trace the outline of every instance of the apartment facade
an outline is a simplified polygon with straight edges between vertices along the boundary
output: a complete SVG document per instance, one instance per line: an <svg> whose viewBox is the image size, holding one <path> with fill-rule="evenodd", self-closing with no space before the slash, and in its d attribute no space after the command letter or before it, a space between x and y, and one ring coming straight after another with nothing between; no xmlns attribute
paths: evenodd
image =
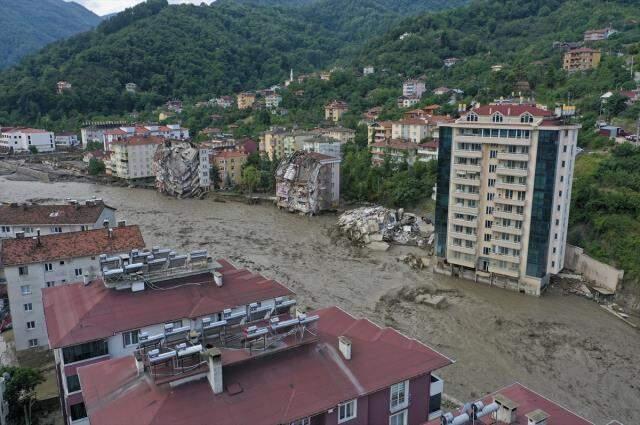
<svg viewBox="0 0 640 425"><path fill-rule="evenodd" d="M574 72L585 71L597 68L599 65L601 58L601 52L598 50L584 47L567 51L564 55L563 64L563 69L568 72Z"/></svg>
<svg viewBox="0 0 640 425"><path fill-rule="evenodd" d="M247 92L243 92L237 95L237 105L239 110L251 108L255 102L257 96L253 93Z"/></svg>
<svg viewBox="0 0 640 425"><path fill-rule="evenodd" d="M369 146L372 157L370 158L373 165L378 166L383 165L386 159L393 164L397 164L406 162L409 166L415 164L418 149L418 145L409 141L401 139L390 139L383 141L374 143Z"/></svg>
<svg viewBox="0 0 640 425"><path fill-rule="evenodd" d="M325 106L325 120L330 121L336 122L340 121L342 117L348 110L348 105L345 101L334 100Z"/></svg>
<svg viewBox="0 0 640 425"><path fill-rule="evenodd" d="M109 160L105 162L107 169L107 173L119 178L130 180L142 178L155 177L153 169L154 156L158 148L164 141L164 139L156 136L135 136L123 140L114 142L110 144L111 154Z"/></svg>
<svg viewBox="0 0 640 425"><path fill-rule="evenodd" d="M266 96L265 97L265 104L266 108L270 109L274 109L279 107L279 106L282 101L282 96L276 93L274 93Z"/></svg>
<svg viewBox="0 0 640 425"><path fill-rule="evenodd" d="M424 81L416 79L412 79L404 82L403 85L403 96L410 98L416 98L420 99L426 90L426 86Z"/></svg>
<svg viewBox="0 0 640 425"><path fill-rule="evenodd" d="M61 133L55 133L55 146L71 147L79 146L79 142L77 134L72 132L65 132Z"/></svg>
<svg viewBox="0 0 640 425"><path fill-rule="evenodd" d="M243 151L223 151L212 155L212 161L216 166L218 170L218 176L220 180L220 184L221 188L225 188L242 184L242 169L248 158L248 154Z"/></svg>
<svg viewBox="0 0 640 425"><path fill-rule="evenodd" d="M13 203L0 205L0 239L13 238L19 233L23 233L25 237L31 237L36 235L36 231L40 231L41 235L55 234L88 230L103 227L106 221L110 227L116 226L115 208L109 207L100 199L95 199L82 202L71 200L66 204L58 205L21 204Z"/></svg>
<svg viewBox="0 0 640 425"><path fill-rule="evenodd" d="M139 125L122 126L105 130L102 135L101 142L105 151L110 151L113 143L141 137L160 137L165 139L178 140L186 140L190 138L189 129L183 127L179 124L158 125L154 124L141 124Z"/></svg>
<svg viewBox="0 0 640 425"><path fill-rule="evenodd" d="M563 268L577 137L580 126L566 123L548 111L532 105L511 104L493 105L479 107L465 114L453 123L443 123L440 127L438 170L438 190L436 204L436 222L438 269L445 272L539 296L548 283L550 275L557 273Z"/></svg>
<svg viewBox="0 0 640 425"><path fill-rule="evenodd" d="M24 128L19 127L17 128L0 128L0 147L2 147L10 152L28 152L34 148L39 152L51 152L55 151L55 144L54 133L42 129Z"/></svg>
<svg viewBox="0 0 640 425"><path fill-rule="evenodd" d="M343 142L329 137L317 136L311 139L305 140L302 144L302 150L309 152L316 152L321 154L336 158L342 158L342 148Z"/></svg>
<svg viewBox="0 0 640 425"><path fill-rule="evenodd" d="M415 118L411 119L405 119L398 121L392 123L392 139L401 139L408 140L416 144L421 143L422 140L432 137L434 129L437 129L437 124L433 125L428 119L422 118Z"/></svg>
<svg viewBox="0 0 640 425"><path fill-rule="evenodd" d="M342 143L347 143L355 141L355 130L339 126L334 127L322 128L313 129L313 132L318 134L338 140Z"/></svg>
<svg viewBox="0 0 640 425"><path fill-rule="evenodd" d="M279 283L244 269L239 269L223 259L215 261L204 251L194 251L185 255L177 255L169 249L154 248L153 250L135 250L118 257L102 257L100 268L107 271L88 284L75 283L61 287L49 288L43 291L46 321L57 369L59 389L63 400L63 410L67 424L89 424L84 396L92 390L78 377L80 368L101 363L108 366L111 360L118 361L131 355L170 345L174 348L191 339L186 337L194 332L200 335L202 345L219 343L222 339L215 331L238 329L241 321L248 326L263 319L267 314L284 313L296 304L291 291ZM145 283L139 285L139 279L124 272L125 264L136 265L138 274L144 276ZM111 418L108 423L125 423L131 421L132 416L125 422Z"/></svg>
<svg viewBox="0 0 640 425"><path fill-rule="evenodd" d="M66 284L95 278L100 273L99 255L105 253L116 255L126 253L135 248L144 248L144 241L138 226L125 226L122 222L118 227L57 234L41 235L34 238L27 238L19 234L15 239L3 240L1 255L6 280L10 306L12 315L16 349L21 350L39 347L48 347L48 338L45 326L42 289Z"/></svg>
<svg viewBox="0 0 640 425"><path fill-rule="evenodd" d="M451 360L428 347L389 328L382 328L365 319L357 319L335 306L305 313L283 314L274 321L258 326L254 332L267 332L265 353L248 353L249 349L234 350L222 344L198 354L207 360L199 374L177 373L171 382L155 376L157 368L136 363L132 357L111 360L79 369L79 378L84 390L91 425L103 425L122 421L126 417L140 417L139 424L212 423L219 425L253 424L258 425L292 424L297 425L420 425L439 414L442 383L432 372L450 364ZM283 328L298 330L298 336L284 336ZM148 404L150 399L157 400L162 407L159 411ZM270 343L277 340L279 349ZM100 388L109 388L105 395Z"/></svg>
<svg viewBox="0 0 640 425"><path fill-rule="evenodd" d="M374 122L368 125L368 144L371 145L374 143L384 142L384 141L392 138L392 132L393 122L389 121L381 121L377 122Z"/></svg>
<svg viewBox="0 0 640 425"><path fill-rule="evenodd" d="M277 159L281 159L285 157L284 142L284 138L288 133L286 129L274 127L260 135L260 150L266 153L271 160Z"/></svg>

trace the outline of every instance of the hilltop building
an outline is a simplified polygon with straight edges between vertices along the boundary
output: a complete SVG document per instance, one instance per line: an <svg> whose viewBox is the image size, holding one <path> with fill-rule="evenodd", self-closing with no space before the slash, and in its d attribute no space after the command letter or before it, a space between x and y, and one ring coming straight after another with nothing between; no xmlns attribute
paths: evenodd
<svg viewBox="0 0 640 425"><path fill-rule="evenodd" d="M325 120L329 121L338 122L342 117L348 110L348 105L345 101L334 100L325 106Z"/></svg>
<svg viewBox="0 0 640 425"><path fill-rule="evenodd" d="M417 79L411 79L403 82L403 96L409 98L416 98L420 99L426 90L426 86L424 81Z"/></svg>
<svg viewBox="0 0 640 425"><path fill-rule="evenodd" d="M438 179L435 222L437 241L438 270L538 296L548 283L550 276L563 269L577 137L580 126L569 123L545 109L528 104L490 104L474 108L454 122L440 124Z"/></svg>
<svg viewBox="0 0 640 425"><path fill-rule="evenodd" d="M83 203L72 199L66 204L46 205L42 204L14 203L0 205L0 238L14 238L18 234L22 232L24 237L31 237L36 235L37 230L43 235L81 231L100 228L104 226L105 220L112 226L116 225L115 208L108 206L100 199L91 199Z"/></svg>
<svg viewBox="0 0 640 425"><path fill-rule="evenodd" d="M137 92L138 88L137 84L133 83L134 82L130 82L125 84L125 91L129 93L133 93L135 94Z"/></svg>
<svg viewBox="0 0 640 425"><path fill-rule="evenodd" d="M365 66L363 69L363 74L364 76L371 75L375 73L375 68L372 66Z"/></svg>
<svg viewBox="0 0 640 425"><path fill-rule="evenodd" d="M104 144L104 134L107 130L119 128L120 126L127 125L127 123L123 121L118 121L116 122L89 122L85 123L81 130L81 136L82 146L86 147L89 142L96 142Z"/></svg>
<svg viewBox="0 0 640 425"><path fill-rule="evenodd" d="M56 85L56 91L58 95L62 94L66 91L68 91L72 89L72 84L66 81L58 81Z"/></svg>
<svg viewBox="0 0 640 425"><path fill-rule="evenodd" d="M379 122L374 122L368 125L368 144L371 145L375 143L384 142L384 141L392 138L392 133L393 121L377 121Z"/></svg>
<svg viewBox="0 0 640 425"><path fill-rule="evenodd" d="M111 228L106 220L106 228L83 231L44 235L28 238L22 233L16 234L16 238L3 240L0 258L4 268L17 350L48 346L48 336L45 328L42 289L95 278L100 272L99 254L119 255L128 252L132 249L144 247L144 242L138 226L127 226L121 221L117 227ZM71 299L66 302L75 302Z"/></svg>
<svg viewBox="0 0 640 425"><path fill-rule="evenodd" d="M583 38L585 42L599 41L608 39L609 37L617 32L616 30L608 27L603 29L588 30L584 32L584 38Z"/></svg>
<svg viewBox="0 0 640 425"><path fill-rule="evenodd" d="M254 93L248 92L243 92L237 95L237 105L238 109L242 110L244 109L248 109L252 107L256 100L256 96Z"/></svg>
<svg viewBox="0 0 640 425"><path fill-rule="evenodd" d="M564 55L563 65L563 69L568 72L572 72L585 71L597 68L599 65L601 58L601 53L599 50L583 47L584 48L575 49L567 51Z"/></svg>
<svg viewBox="0 0 640 425"><path fill-rule="evenodd" d="M55 146L54 133L46 130L20 127L12 128L0 128L0 148L5 151L12 152L29 152L33 147L39 152L51 152L55 151Z"/></svg>
<svg viewBox="0 0 640 425"><path fill-rule="evenodd" d="M413 165L416 160L418 148L418 145L407 140L401 139L387 139L382 141L373 143L369 146L372 156L371 161L374 166L381 166L387 158L392 164L397 164L406 162L409 165Z"/></svg>
<svg viewBox="0 0 640 425"><path fill-rule="evenodd" d="M335 126L337 127L317 128L311 131L317 134L338 140L342 143L347 143L355 141L355 130L339 126Z"/></svg>
<svg viewBox="0 0 640 425"><path fill-rule="evenodd" d="M412 107L416 105L420 102L420 98L415 96L403 96L405 95L398 97L397 102L397 106L400 108L408 108Z"/></svg>
<svg viewBox="0 0 640 425"><path fill-rule="evenodd" d="M315 152L296 151L281 162L276 171L276 194L278 207L288 209L289 211L312 215L317 214L322 211L337 208L340 198L340 167L341 159Z"/></svg>
<svg viewBox="0 0 640 425"><path fill-rule="evenodd" d="M276 93L272 93L265 96L265 105L267 109L273 109L278 108L280 104L282 101L282 96Z"/></svg>

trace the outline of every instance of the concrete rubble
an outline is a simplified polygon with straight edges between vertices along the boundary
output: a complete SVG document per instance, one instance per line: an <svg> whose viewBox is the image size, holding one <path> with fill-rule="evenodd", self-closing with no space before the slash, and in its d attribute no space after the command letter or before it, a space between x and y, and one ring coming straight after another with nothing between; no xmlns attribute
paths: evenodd
<svg viewBox="0 0 640 425"><path fill-rule="evenodd" d="M420 222L420 218L414 214L408 213L401 209L397 210L389 209L379 206L363 207L347 211L340 216L336 226L340 233L348 238L354 245L367 246L378 249L380 243L416 246L426 249L430 247L430 242L433 231L427 226Z"/></svg>
<svg viewBox="0 0 640 425"><path fill-rule="evenodd" d="M173 142L162 145L158 148L154 157L153 170L156 176L155 185L158 191L165 194L179 198L187 198L202 197L207 191L206 187L201 186L199 170L200 163L199 152L190 142Z"/></svg>

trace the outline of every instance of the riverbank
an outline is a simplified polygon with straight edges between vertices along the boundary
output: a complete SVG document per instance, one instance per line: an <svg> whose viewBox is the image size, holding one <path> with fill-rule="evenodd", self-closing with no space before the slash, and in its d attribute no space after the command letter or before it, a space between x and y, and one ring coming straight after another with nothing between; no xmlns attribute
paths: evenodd
<svg viewBox="0 0 640 425"><path fill-rule="evenodd" d="M88 183L66 182L47 183L12 181L0 176L0 200L24 201L34 198L65 199L86 199L96 195L117 209L118 218L140 225L148 246L161 245L183 250L207 248L214 257L223 257L282 282L298 293L298 299L303 305L314 308L335 304L357 316L366 316L378 324L392 326L455 359L457 363L442 370L446 392L458 400L469 400L516 381L525 384L599 424L616 419L628 424L640 423L640 385L640 333L587 299L565 295L555 288L539 299L466 281L435 275L427 270L416 271L398 259L409 253L421 254L419 248L395 247L385 253L358 249L343 240L333 241L328 232L335 222L335 216L306 217L282 212L268 204L249 206L236 202L216 202L212 199L196 200L176 200L153 191ZM446 302L438 309L420 301L419 294L443 296Z"/></svg>

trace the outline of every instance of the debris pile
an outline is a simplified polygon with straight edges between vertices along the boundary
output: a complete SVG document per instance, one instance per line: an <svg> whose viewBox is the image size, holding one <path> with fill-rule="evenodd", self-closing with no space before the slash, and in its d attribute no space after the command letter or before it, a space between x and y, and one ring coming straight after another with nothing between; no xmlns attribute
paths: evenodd
<svg viewBox="0 0 640 425"><path fill-rule="evenodd" d="M424 248L429 246L431 233L422 229L418 218L415 214L405 213L403 209L395 210L389 209L379 206L365 207L347 211L340 216L336 225L341 234L347 237L353 244L361 246L374 244L376 247L381 243L392 244L409 245Z"/></svg>
<svg viewBox="0 0 640 425"><path fill-rule="evenodd" d="M153 168L156 178L155 185L158 191L165 194L179 198L186 198L201 197L206 193L208 189L205 185L201 185L199 171L200 162L199 151L190 142L173 142L164 144L157 149L154 157Z"/></svg>

